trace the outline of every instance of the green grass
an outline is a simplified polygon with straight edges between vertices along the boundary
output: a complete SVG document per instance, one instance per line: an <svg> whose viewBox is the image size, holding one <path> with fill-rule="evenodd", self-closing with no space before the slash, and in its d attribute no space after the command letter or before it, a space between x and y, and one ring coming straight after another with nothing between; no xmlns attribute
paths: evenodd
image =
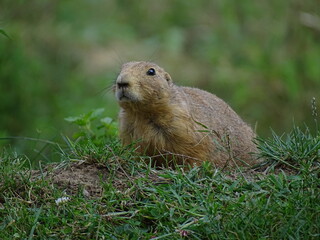
<svg viewBox="0 0 320 240"><path fill-rule="evenodd" d="M279 136L272 130L272 137L268 139L257 138L257 142L259 147L260 152L259 156L267 161L263 163L270 168L278 167L281 166L288 167L294 170L299 171L309 172L314 169L318 169L319 165L320 151L320 131L314 137L306 125L304 132L300 127L294 126L292 131L285 136Z"/></svg>
<svg viewBox="0 0 320 240"><path fill-rule="evenodd" d="M144 158L136 156L131 147L123 148L113 134L114 128L100 128L105 122L99 120L100 110L68 120L80 125L80 131L75 140L65 139L66 144L57 148L61 162L39 167L37 171L31 169L28 157L14 154L10 151L4 152L0 157L0 239L182 239L318 239L320 235L320 206L319 151L317 157L307 156L302 160L311 157L313 165L312 171L290 171L278 169L277 173L270 171L267 175L261 171L246 170L231 172L221 172L208 163L185 171L181 168L171 169L156 169L145 163ZM60 174L80 171L83 177L89 176L93 173L92 169L97 170L99 191L92 191L93 185L86 185L80 182L78 186L72 186L67 182L77 179L72 175L62 184L54 179ZM270 149L263 150L267 143L273 147L280 146L289 149L293 143L289 141L280 141L280 145L276 140L282 138L276 135L274 139L260 140L260 146L266 157ZM62 197L70 197L68 201L57 204L56 200ZM300 138L304 139L305 133L294 129ZM304 167L300 165L283 158L296 168ZM274 166L270 154L265 163ZM278 161L276 153L273 161ZM88 120L84 125L82 119Z"/></svg>
<svg viewBox="0 0 320 240"><path fill-rule="evenodd" d="M260 150L258 157L264 159L263 165L266 167L266 171L273 170L280 167L294 171L297 173L312 174L318 171L320 161L320 130L318 127L318 117L315 98L311 99L312 113L315 123L314 132L311 131L309 127L305 124L304 129L294 124L292 129L289 133L279 136L272 130L272 137L265 139L259 137L255 140L259 150Z"/></svg>

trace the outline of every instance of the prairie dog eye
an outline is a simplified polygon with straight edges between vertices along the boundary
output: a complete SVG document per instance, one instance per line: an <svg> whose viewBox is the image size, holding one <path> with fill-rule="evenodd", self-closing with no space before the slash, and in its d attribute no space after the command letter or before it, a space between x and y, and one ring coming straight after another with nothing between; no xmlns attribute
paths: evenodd
<svg viewBox="0 0 320 240"><path fill-rule="evenodd" d="M156 72L154 68L150 68L146 73L148 75L152 76L156 75Z"/></svg>

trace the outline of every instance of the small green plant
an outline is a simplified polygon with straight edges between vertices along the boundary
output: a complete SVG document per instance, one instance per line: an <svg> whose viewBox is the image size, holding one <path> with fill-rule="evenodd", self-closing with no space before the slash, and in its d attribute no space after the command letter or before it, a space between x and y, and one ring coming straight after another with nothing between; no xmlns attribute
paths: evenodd
<svg viewBox="0 0 320 240"><path fill-rule="evenodd" d="M66 159L83 159L91 163L100 163L104 164L111 161L115 157L120 156L125 158L129 154L131 153L131 147L124 148L117 137L118 131L117 123L110 118L102 116L104 109L101 108L93 110L88 113L78 116L65 118L65 120L78 126L79 130L73 136L74 140L64 137L66 143L69 149L66 152L62 151Z"/></svg>
<svg viewBox="0 0 320 240"><path fill-rule="evenodd" d="M101 109L96 109L89 112L90 113L83 114L79 116L73 117L69 117L65 118L65 120L71 123L76 124L79 128L79 132L78 132L74 134L74 138L87 137L85 138L94 139L98 139L106 137L109 137L114 138L118 133L117 123L112 120L111 118L107 117L101 117L104 110L103 108L99 108Z"/></svg>

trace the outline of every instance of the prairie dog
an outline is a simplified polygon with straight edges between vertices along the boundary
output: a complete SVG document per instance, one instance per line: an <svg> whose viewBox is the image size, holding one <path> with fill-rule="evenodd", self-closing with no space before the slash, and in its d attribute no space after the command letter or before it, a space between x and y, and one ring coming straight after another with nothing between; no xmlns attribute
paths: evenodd
<svg viewBox="0 0 320 240"><path fill-rule="evenodd" d="M222 100L216 96L208 92L195 88L177 86L173 82L169 74L156 64L142 61L124 63L115 83L115 96L120 106L119 120L120 138L125 146L135 141L138 153L151 157L156 165L164 164L165 160L170 162L175 161L179 164L185 163L198 165L205 161L213 162L218 167L241 165L252 165L256 161L249 152L257 152L256 146L252 141L255 135L251 128Z"/></svg>

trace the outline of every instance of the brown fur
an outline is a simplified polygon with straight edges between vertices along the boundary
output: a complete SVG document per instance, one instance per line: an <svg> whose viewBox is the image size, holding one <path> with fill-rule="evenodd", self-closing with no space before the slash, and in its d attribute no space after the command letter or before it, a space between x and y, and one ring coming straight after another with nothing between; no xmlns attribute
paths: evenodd
<svg viewBox="0 0 320 240"><path fill-rule="evenodd" d="M174 160L180 163L195 164L199 165L203 161L210 161L219 167L249 164L250 165L255 162L249 152L255 152L256 148L252 141L255 135L250 127L242 121L240 117L222 100L210 93L196 88L180 87L173 84L170 75L154 63L144 62L130 62L123 65L120 73L116 81L115 94L121 108L119 116L121 141L126 145L136 142L138 152L151 157L158 165L164 163L164 159ZM151 67L156 71L156 75L151 76L146 73Z"/></svg>

